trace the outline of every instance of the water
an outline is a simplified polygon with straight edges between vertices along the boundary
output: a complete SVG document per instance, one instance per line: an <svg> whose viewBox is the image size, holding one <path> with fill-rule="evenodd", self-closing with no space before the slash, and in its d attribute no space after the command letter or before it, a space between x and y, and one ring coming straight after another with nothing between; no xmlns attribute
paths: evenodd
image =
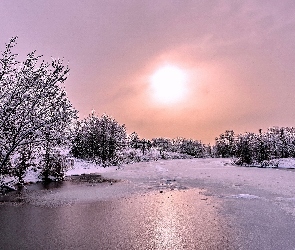
<svg viewBox="0 0 295 250"><path fill-rule="evenodd" d="M0 206L0 219L1 223L0 234L1 249L234 249L229 230L219 211L219 204L213 198L202 195L201 189L175 190L165 189L142 192L129 187L127 183L117 183L112 186L108 183L93 185L82 183L65 182L52 187L43 188L41 184L31 186L21 194L11 196L22 197L21 202L2 202Z"/></svg>
<svg viewBox="0 0 295 250"><path fill-rule="evenodd" d="M218 166L217 168L204 164L189 171L185 168L175 168L181 161L152 164L148 163L130 166L125 171L104 175L110 178L123 178L118 182L108 182L100 183L92 178L80 181L66 181L62 183L52 183L47 186L40 184L32 185L18 193L14 192L6 196L0 196L0 249L190 249L266 249L294 249L295 244L294 193L292 189L295 177L290 173L268 169L231 168ZM193 167L196 162L191 162ZM274 188L280 185L280 189Z"/></svg>

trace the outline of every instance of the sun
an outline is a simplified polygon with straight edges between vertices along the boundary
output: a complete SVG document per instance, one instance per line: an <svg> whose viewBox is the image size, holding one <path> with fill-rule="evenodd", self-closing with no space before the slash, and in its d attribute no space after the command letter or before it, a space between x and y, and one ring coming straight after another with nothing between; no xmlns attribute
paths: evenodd
<svg viewBox="0 0 295 250"><path fill-rule="evenodd" d="M171 65L165 65L153 73L150 79L151 88L154 99L157 103L168 104L173 104L178 103L184 99L186 95L187 91L187 76L186 71L177 66Z"/></svg>

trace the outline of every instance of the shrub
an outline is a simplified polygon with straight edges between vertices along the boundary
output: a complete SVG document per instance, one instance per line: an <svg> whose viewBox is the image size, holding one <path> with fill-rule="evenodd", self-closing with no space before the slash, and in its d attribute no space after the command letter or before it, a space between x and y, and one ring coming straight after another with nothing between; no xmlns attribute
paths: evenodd
<svg viewBox="0 0 295 250"><path fill-rule="evenodd" d="M74 132L71 151L74 157L95 161L97 164L101 164L105 166L116 164L119 160L118 158L118 154L122 149L126 147L126 130L125 125L120 125L116 120L105 114L100 117L95 116L93 112L89 117L77 123Z"/></svg>

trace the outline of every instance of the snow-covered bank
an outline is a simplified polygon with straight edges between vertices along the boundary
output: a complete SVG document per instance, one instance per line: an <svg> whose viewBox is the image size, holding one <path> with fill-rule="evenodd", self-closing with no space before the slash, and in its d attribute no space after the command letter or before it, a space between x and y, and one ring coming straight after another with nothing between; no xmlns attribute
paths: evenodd
<svg viewBox="0 0 295 250"><path fill-rule="evenodd" d="M168 160L163 160L137 163L133 164L124 164L120 167L116 166L112 166L104 168L92 162L78 159L73 159L74 164L65 172L65 176L88 174L99 174L113 178L114 177L118 179L125 178L153 178L151 177L159 178L165 175L171 175L172 177L189 178L193 177L202 178L210 171L210 176L215 173L211 173L214 168L218 173L221 169L222 174L221 178L225 180L229 178L232 180L234 179L232 175L239 169L249 169L247 168L232 165L232 160L225 158L209 158L205 159L190 159ZM267 168L295 169L295 158L283 158L281 159L276 159L268 162ZM24 178L24 183L35 183L41 181L40 176L40 171L32 168L27 171L27 172ZM6 185L12 189L17 182L16 177L4 177L1 181ZM255 178L255 172L252 176L248 176L248 178ZM265 171L265 173L261 172L259 173L267 175L269 173ZM215 177L219 179L220 175ZM200 171L204 169L204 173ZM166 166L170 166L167 169ZM205 178L209 180L211 178Z"/></svg>
<svg viewBox="0 0 295 250"><path fill-rule="evenodd" d="M78 159L73 159L74 165L65 171L65 176L77 175L86 174L97 173L102 174L108 172L117 170L119 168L116 166L112 166L105 168L92 162L87 161ZM26 173L24 178L24 182L25 184L32 183L36 183L43 180L40 177L41 170L39 170L35 168L29 168ZM0 178L1 185L6 187L8 189L14 190L17 183L17 177L6 176L1 179Z"/></svg>
<svg viewBox="0 0 295 250"><path fill-rule="evenodd" d="M111 172L120 168L120 167L117 166L103 167L92 162L86 161L85 160L75 159L74 162L74 166L70 169L67 170L65 174L66 176L77 175L86 174L97 173L101 174L109 172Z"/></svg>
<svg viewBox="0 0 295 250"><path fill-rule="evenodd" d="M184 190L194 188L207 187L217 187L221 190L231 189L230 193L225 192L222 196L228 199L243 199L256 198L252 200L270 200L277 203L289 212L295 215L295 211L294 204L289 202L294 200L295 196L295 172L279 170L279 168L267 168L245 167L236 166L232 165L232 159L220 158L197 158L191 159L162 160L129 164L123 164L119 169L115 166L104 168L89 162L79 160L75 160L73 167L66 172L66 176L74 175L89 174L91 173L101 175L107 179L122 180L114 185L100 184L79 186L71 186L69 181L64 183L72 188L58 191L54 196L51 192L41 194L40 202L45 200L50 201L53 199L60 200L68 199L73 200L84 200L84 198L89 191L92 195L94 200L114 198L119 196L122 197L136 193L147 192L154 190L164 192L171 190ZM279 166L284 167L294 167L295 159L281 159ZM37 173L28 172L25 180L33 182L39 181ZM38 199L34 197L32 200Z"/></svg>
<svg viewBox="0 0 295 250"><path fill-rule="evenodd" d="M248 167L267 168L272 168L291 169L295 169L295 158L279 158L277 159L270 160L268 161L264 161L260 163L256 163L248 165L242 165L243 166ZM233 160L233 164L239 166L241 165L239 164L237 162L238 160Z"/></svg>
<svg viewBox="0 0 295 250"><path fill-rule="evenodd" d="M218 183L225 185L233 186L238 188L243 187L251 187L260 189L262 188L270 192L283 194L286 195L295 195L295 172L287 171L271 168L242 167L232 165L232 160L228 158L207 158L205 159L199 158L197 159L165 160L153 162L138 163L130 165L125 165L121 170L108 172L104 174L104 177L109 178L127 180L133 182L137 182L142 180L143 185L150 185L150 181L155 180L174 180L184 182L197 183L200 181L203 183ZM280 166L291 166L291 159L288 164L282 165Z"/></svg>
<svg viewBox="0 0 295 250"><path fill-rule="evenodd" d="M277 168L291 169L295 169L295 158L283 158L279 159L275 159L271 161L270 162L270 166L279 167Z"/></svg>
<svg viewBox="0 0 295 250"><path fill-rule="evenodd" d="M91 161L82 160L77 158L71 157L69 148L56 148L62 158L62 161L65 169L64 174L66 176L86 174L101 174L109 172L121 168L117 166L112 166L104 167ZM124 164L131 164L139 162L145 162L162 160L179 159L189 159L193 158L192 156L185 154L174 152L162 152L157 149L151 149L144 153L141 149L127 149L122 151L119 155L119 162L124 162ZM28 169L23 177L23 183L27 184L42 181L41 172L39 168L35 166ZM17 177L3 176L0 175L0 188L5 187L6 189L15 190L15 187L18 182ZM56 177L48 175L49 179L56 180Z"/></svg>

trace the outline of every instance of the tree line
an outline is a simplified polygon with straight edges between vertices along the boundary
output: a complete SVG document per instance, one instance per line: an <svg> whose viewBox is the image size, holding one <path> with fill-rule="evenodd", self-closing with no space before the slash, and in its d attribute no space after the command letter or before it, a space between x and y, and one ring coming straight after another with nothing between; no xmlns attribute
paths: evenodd
<svg viewBox="0 0 295 250"><path fill-rule="evenodd" d="M258 133L252 133L248 132L241 134L235 135L234 131L230 130L226 131L218 137L216 138L216 142L214 148L215 156L226 157L232 157L236 158L235 163L239 165L254 165L256 164L263 167L269 161L273 159L295 157L295 128L291 127L272 127L263 132L260 128Z"/></svg>

